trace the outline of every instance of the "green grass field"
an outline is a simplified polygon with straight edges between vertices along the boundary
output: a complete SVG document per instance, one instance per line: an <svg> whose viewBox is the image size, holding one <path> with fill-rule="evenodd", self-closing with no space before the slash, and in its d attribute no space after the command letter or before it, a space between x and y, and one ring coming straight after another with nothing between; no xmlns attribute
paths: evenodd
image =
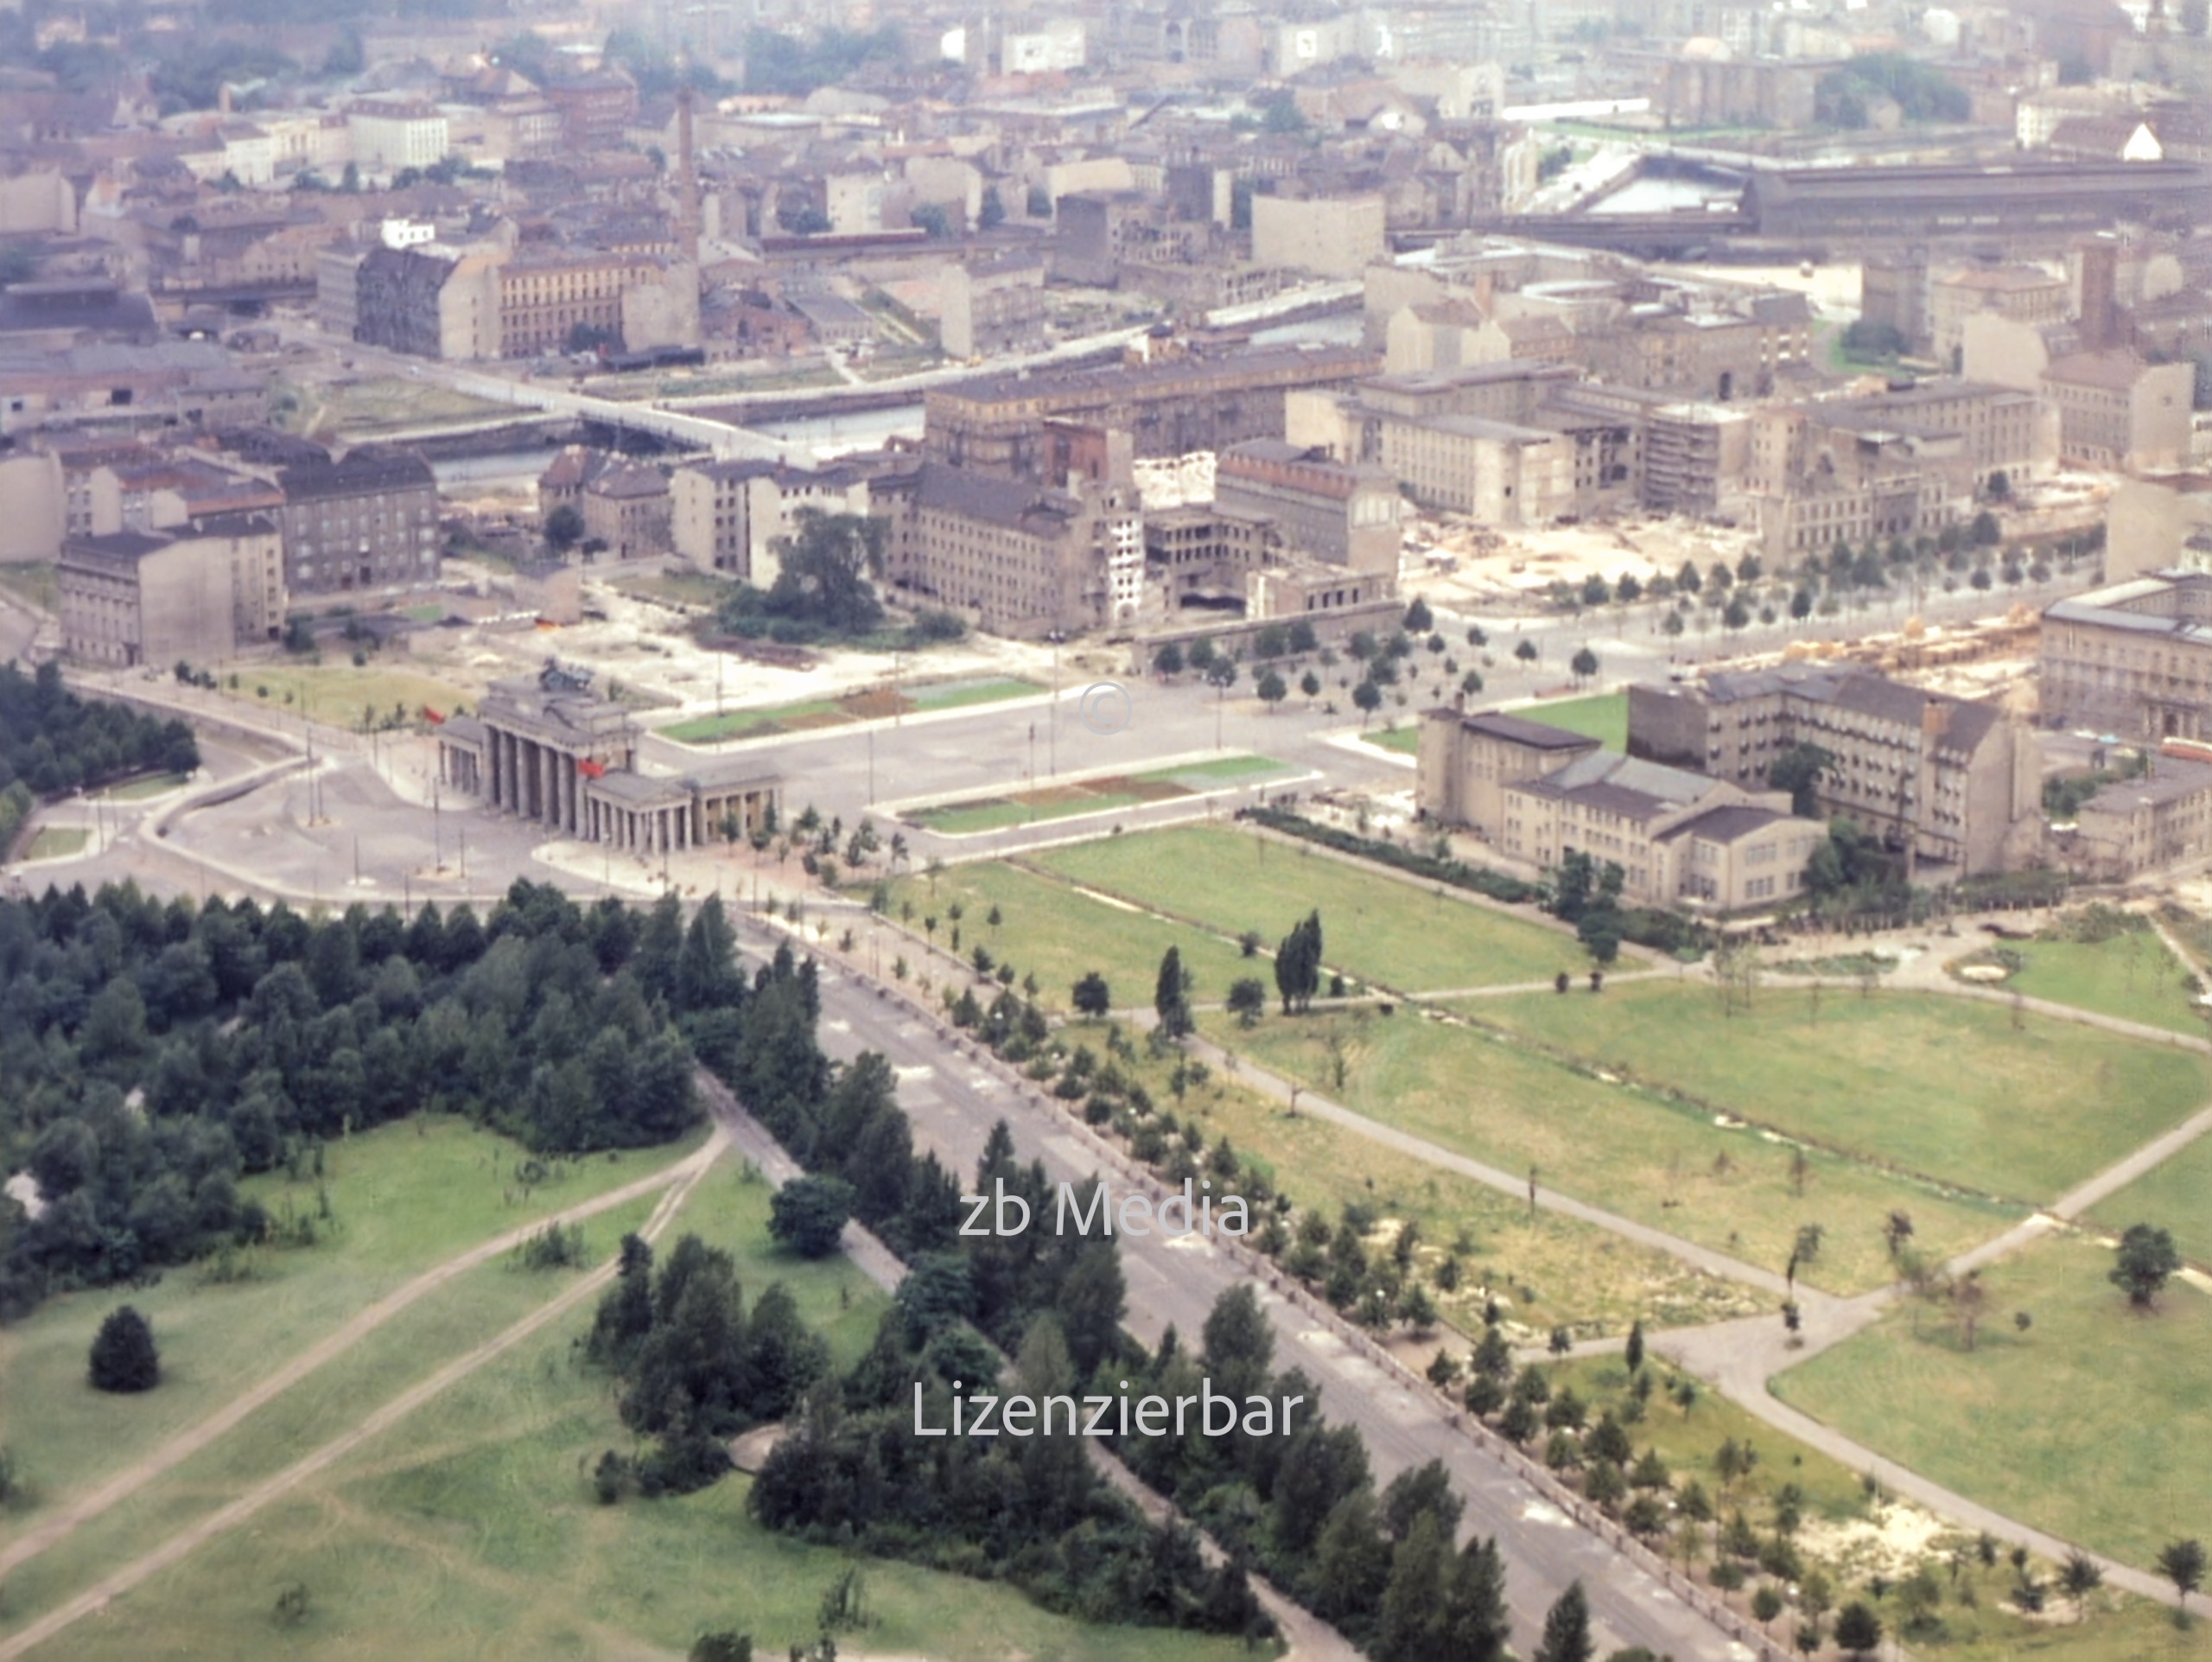
<svg viewBox="0 0 2212 1662"><path fill-rule="evenodd" d="M33 860L65 857L80 853L88 844L90 832L82 827L41 826L35 833L23 857Z"/></svg>
<svg viewBox="0 0 2212 1662"><path fill-rule="evenodd" d="M1226 827L1188 827L1085 844L1043 855L1039 863L1064 876L1233 935L1255 929L1270 946L1311 909L1321 912L1326 965L1382 986L1419 993L1548 979L1561 968L1580 972L1588 960L1572 938L1443 892L1335 860L1305 845L1287 847Z"/></svg>
<svg viewBox="0 0 2212 1662"><path fill-rule="evenodd" d="M1761 990L1750 1013L1724 1017L1712 987L1658 979L1618 985L1597 999L1530 995L1469 1002L1467 1010L1631 1078L1684 1091L1709 1107L1947 1182L2022 1201L2044 1203L2183 1118L2212 1092L2212 1067L2202 1055L2132 1040L2067 1021L2027 1014L2016 1032L2006 1008L1938 995L1842 992L1796 988Z"/></svg>
<svg viewBox="0 0 2212 1662"><path fill-rule="evenodd" d="M685 744L707 745L748 736L767 736L784 732L841 725L861 720L958 708L1024 697L1043 690L1038 683L1011 677L985 677L901 690L895 709L887 689L869 689L859 693L728 711L673 723L655 729L660 735Z"/></svg>
<svg viewBox="0 0 2212 1662"><path fill-rule="evenodd" d="M220 688L227 697L296 716L303 709L315 722L349 730L359 731L365 710L372 710L380 722L399 709L411 723L425 705L449 716L458 705L474 703L473 696L454 683L414 669L386 668L373 656L364 667L337 661L321 665L289 661L246 665L237 672L238 685L232 687L228 673L221 677Z"/></svg>
<svg viewBox="0 0 2212 1662"><path fill-rule="evenodd" d="M1288 766L1268 757L1240 754L1130 774L1044 784L1004 795L966 799L920 809L907 815L914 823L946 835L968 835L1021 825L1109 812L1215 791L1288 773Z"/></svg>
<svg viewBox="0 0 2212 1662"><path fill-rule="evenodd" d="M1984 1271L1986 1315L1975 1349L1967 1351L1944 1311L1923 1309L1892 1310L1878 1326L1778 1378L1774 1387L1781 1398L1928 1476L2024 1521L2146 1568L2166 1541L2212 1531L2212 1296L2190 1285L2171 1284L2152 1315L2137 1314L2106 1277L2113 1255L2086 1241L2054 1238ZM2011 1319L2016 1310L2030 1313L2034 1325L2022 1334Z"/></svg>
<svg viewBox="0 0 2212 1662"><path fill-rule="evenodd" d="M2212 1266L2212 1137L2202 1137L2095 1207L2092 1217L2119 1232L2139 1222L2148 1222L2170 1230L2180 1251L2200 1265Z"/></svg>
<svg viewBox="0 0 2212 1662"><path fill-rule="evenodd" d="M1420 728L1417 722L1363 734L1363 740L1372 746L1402 755L1414 756L1418 753Z"/></svg>
<svg viewBox="0 0 2212 1662"><path fill-rule="evenodd" d="M606 1378L580 1366L571 1347L590 1322L588 1305L463 1381L241 1528L218 1538L62 1640L73 1659L193 1652L241 1659L394 1655L533 1662L546 1656L679 1656L702 1631L727 1627L753 1634L764 1659L814 1638L820 1595L849 1562L843 1554L768 1534L745 1515L747 1481L734 1476L696 1496L602 1508L590 1493L587 1468L605 1448L629 1449ZM1140 1630L1088 1627L1045 1614L1009 1588L870 1560L864 1568L874 1625L837 1636L846 1652L956 1658L1063 1658L1073 1662L1230 1662L1236 1646ZM808 1264L772 1250L764 1235L768 1189L724 1164L702 1184L676 1226L734 1250L748 1301L775 1279L785 1282L842 1365L856 1357L870 1338L884 1298L842 1257ZM296 1581L309 1589L310 1614L290 1630L270 1620L276 1592Z"/></svg>
<svg viewBox="0 0 2212 1662"><path fill-rule="evenodd" d="M938 916L938 945L950 944L950 906L957 901L964 907L962 951L982 943L996 957L1039 978L1041 999L1048 1008L1069 1009L1073 982L1094 970L1106 977L1117 1006L1148 1006L1161 959L1170 945L1178 947L1194 979L1193 997L1202 1003L1223 999L1232 979L1255 972L1271 985L1271 963L1243 959L1236 946L1203 930L1097 900L1033 871L995 862L948 867L934 881L918 874L894 881L890 915L896 918L910 901L914 915L906 925L919 934L925 916ZM1001 909L1002 923L995 930L984 921L994 904Z"/></svg>
<svg viewBox="0 0 2212 1662"><path fill-rule="evenodd" d="M1585 1336L1623 1333L1638 1317L1652 1328L1708 1322L1769 1307L1758 1296L1604 1230L1545 1210L1532 1219L1521 1199L1454 1173L1446 1172L1310 1113L1294 1114L1240 1085L1233 1074L1217 1069L1209 1082L1187 1095L1179 1115L1195 1121L1215 1143L1224 1136L1297 1202L1334 1219L1349 1201L1379 1208L1385 1218L1412 1219L1425 1244L1420 1255L1431 1273L1444 1254L1457 1248L1464 1277L1456 1294L1431 1286L1432 1295L1448 1324L1479 1334L1485 1289L1495 1289L1510 1319L1541 1334L1562 1323ZM1173 1108L1169 1064L1140 1052L1139 1060L1119 1064L1143 1079L1157 1103ZM1105 1054L1096 1024L1077 1023L1064 1036Z"/></svg>
<svg viewBox="0 0 2212 1662"><path fill-rule="evenodd" d="M845 719L834 699L816 699L759 709L731 710L715 716L693 718L657 728L658 735L687 744L709 744L750 735L767 735L797 728L840 724Z"/></svg>
<svg viewBox="0 0 2212 1662"><path fill-rule="evenodd" d="M484 1239L629 1181L678 1159L693 1143L562 1164L524 1199L513 1177L520 1145L452 1118L423 1117L327 1145L325 1181L335 1226L315 1248L257 1249L240 1257L248 1278L212 1285L205 1264L169 1270L152 1288L92 1291L54 1297L24 1321L0 1329L0 1442L10 1446L45 1506L84 1492L217 1409L266 1373L423 1271ZM111 1309L129 1301L153 1320L164 1362L162 1387L140 1398L103 1397L84 1383L85 1359L94 1331ZM315 1212L316 1184L272 1175L248 1179L240 1188L277 1216ZM601 1226L593 1238L611 1242Z"/></svg>
<svg viewBox="0 0 2212 1662"><path fill-rule="evenodd" d="M1517 1175L1536 1166L1542 1184L1780 1272L1801 1225L1819 1223L1827 1235L1819 1261L1803 1277L1827 1290L1855 1293L1886 1283L1892 1274L1880 1230L1892 1208L1910 1213L1923 1250L1945 1257L1997 1232L2018 1216L2016 1210L1958 1198L1853 1160L1813 1151L1802 1197L1796 1191L1789 1149L1749 1130L1720 1127L1711 1114L1585 1075L1497 1038L1402 1011L1390 1017L1357 1014L1267 1019L1248 1032L1224 1017L1205 1018L1207 1034L1253 1060L1312 1085L1363 1115ZM1335 1086L1332 1035L1341 1047L1346 1082Z"/></svg>
<svg viewBox="0 0 2212 1662"><path fill-rule="evenodd" d="M1511 714L1599 740L1604 748L1617 752L1625 752L1627 722L1627 699L1624 691L1534 704L1515 709Z"/></svg>
<svg viewBox="0 0 2212 1662"><path fill-rule="evenodd" d="M2025 968L2001 984L2005 990L2202 1038L2208 1035L2208 1024L2184 984L2185 967L2177 962L2152 930L2132 930L2095 944L2044 939L2005 945L2025 959Z"/></svg>
<svg viewBox="0 0 2212 1662"><path fill-rule="evenodd" d="M1799 1549L1852 1596L1865 1597L1872 1564L1854 1525L1885 1515L1871 1509L1859 1474L1774 1429L1715 1392L1702 1391L1687 1416L1668 1397L1675 1375L1662 1361L1644 1420L1628 1428L1637 1448L1656 1447L1678 1485L1693 1478L1728 1512L1740 1506L1756 1529L1766 1533L1773 1526L1776 1493L1793 1483L1804 1493ZM1912 1637L1912 1654L1946 1662L2003 1662L2030 1656L2049 1662L2138 1662L2138 1659L2212 1657L2212 1630L2198 1629L2206 1638L2179 1633L2168 1614L2146 1602L2107 1592L2091 1597L2087 1623L2075 1627L2071 1602L2052 1595L2046 1608L2063 1625L2020 1615L2004 1605L2015 1574L2004 1558L1988 1569L1974 1561L1956 1570L1947 1561L1951 1536L1938 1536L1928 1556L1937 1562L1945 1592L1941 1632ZM1629 1374L1618 1357L1570 1360L1550 1370L1554 1385L1567 1384L1597 1412L1626 1408ZM1758 1463L1731 1490L1719 1479L1714 1458L1722 1441L1732 1438L1755 1449ZM1896 1632L1904 1617L1893 1596L1874 1602L1888 1629ZM2038 1563L2033 1567L2047 1589L2055 1577L2055 1565Z"/></svg>
<svg viewBox="0 0 2212 1662"><path fill-rule="evenodd" d="M130 781L99 793L103 799L118 801L142 800L168 793L188 783L187 775L179 774L163 773Z"/></svg>

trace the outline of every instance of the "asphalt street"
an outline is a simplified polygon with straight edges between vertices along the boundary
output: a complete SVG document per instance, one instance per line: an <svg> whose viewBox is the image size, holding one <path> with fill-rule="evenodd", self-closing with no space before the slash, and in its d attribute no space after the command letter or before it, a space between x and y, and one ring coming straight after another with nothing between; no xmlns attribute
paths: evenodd
<svg viewBox="0 0 2212 1662"><path fill-rule="evenodd" d="M1599 1626L1599 1654L1638 1643L1682 1661L1750 1657L1640 1568L1582 1530L1440 1415L1436 1403L1348 1344L1333 1325L1278 1292L1212 1241L1196 1236L1121 1239L1130 1329L1150 1344L1171 1324L1194 1341L1217 1298L1239 1281L1252 1278L1276 1332L1276 1366L1301 1367L1321 1385L1324 1410L1332 1419L1357 1424L1367 1442L1378 1487L1396 1473L1440 1458L1467 1501L1464 1530L1498 1538L1507 1563L1508 1594L1518 1645L1532 1652L1548 1608L1571 1579L1582 1579ZM957 1172L969 1173L993 1123L1005 1118L1024 1157L1042 1158L1054 1182L1103 1172L1118 1188L1122 1179L1065 1112L1020 1087L990 1059L947 1046L933 1023L864 982L824 965L823 1043L841 1060L873 1049L891 1060L920 1147L935 1149ZM766 932L747 921L747 938L756 944Z"/></svg>

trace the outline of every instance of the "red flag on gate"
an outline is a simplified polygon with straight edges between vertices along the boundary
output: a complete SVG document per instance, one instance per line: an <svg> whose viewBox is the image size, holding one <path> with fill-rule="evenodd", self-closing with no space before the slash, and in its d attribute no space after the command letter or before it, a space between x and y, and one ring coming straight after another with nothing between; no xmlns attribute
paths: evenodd
<svg viewBox="0 0 2212 1662"><path fill-rule="evenodd" d="M435 725L442 725L446 719L444 715L431 707L425 705L421 709L421 715L425 721Z"/></svg>
<svg viewBox="0 0 2212 1662"><path fill-rule="evenodd" d="M582 759L577 765L579 773L588 778L597 779L604 777L607 770L604 764L590 759Z"/></svg>

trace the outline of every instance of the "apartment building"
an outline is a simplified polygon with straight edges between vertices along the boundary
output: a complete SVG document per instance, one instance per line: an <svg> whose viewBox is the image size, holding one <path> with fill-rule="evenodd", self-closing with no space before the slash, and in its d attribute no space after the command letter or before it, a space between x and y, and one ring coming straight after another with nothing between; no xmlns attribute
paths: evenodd
<svg viewBox="0 0 2212 1662"><path fill-rule="evenodd" d="M1753 788L1764 786L1775 763L1802 743L1817 746L1832 758L1817 786L1823 814L1848 816L1905 860L1909 872L1923 863L1967 876L2012 869L2041 852L2040 760L2029 728L1999 706L1927 692L1855 665L1810 665L1710 675L1700 682L1661 688L1631 687L1629 693L1629 753Z"/></svg>
<svg viewBox="0 0 2212 1662"><path fill-rule="evenodd" d="M1395 481L1383 468L1341 462L1278 439L1255 439L1220 451L1215 468L1215 505L1226 514L1274 519L1287 548L1325 564L1396 576L1401 555L1402 506Z"/></svg>
<svg viewBox="0 0 2212 1662"><path fill-rule="evenodd" d="M2212 573L2170 569L2053 603L2045 610L2040 635L2038 672L2043 716L2055 727L2091 729L2134 740L2175 738L2212 741Z"/></svg>
<svg viewBox="0 0 2212 1662"><path fill-rule="evenodd" d="M669 480L671 546L696 568L766 588L774 576L755 569L755 525L765 518L772 522L775 509L766 500L775 494L776 464L763 459L690 463L675 468Z"/></svg>
<svg viewBox="0 0 2212 1662"><path fill-rule="evenodd" d="M2043 385L2059 411L2061 454L2068 463L2111 472L2183 466L2190 455L2195 368L2188 362L2151 366L2130 350L2075 353L2055 360L2044 373Z"/></svg>
<svg viewBox="0 0 2212 1662"><path fill-rule="evenodd" d="M1424 507L1471 515L1486 525L1507 527L1541 525L1577 507L1577 443L1569 435L1471 416L1441 416L1421 420L1385 416L1376 418L1382 466L1412 500Z"/></svg>
<svg viewBox="0 0 2212 1662"><path fill-rule="evenodd" d="M1934 353L1940 365L1956 366L1962 355L1967 317L1985 311L2039 328L2064 322L2068 315L2070 286L2067 279L2031 265L2011 264L1999 266L1973 266L1930 278L1927 285L1928 320Z"/></svg>
<svg viewBox="0 0 2212 1662"><path fill-rule="evenodd" d="M1179 455L1199 450L1222 450L1250 438L1279 438L1285 430L1286 396L1300 389L1342 387L1380 367L1379 356L1357 348L1287 347L1244 351L1221 356L1173 355L1107 370L1018 372L982 376L925 392L924 454L931 461L1040 482L1051 478L1052 422L1072 422L1128 433L1135 457Z"/></svg>
<svg viewBox="0 0 2212 1662"><path fill-rule="evenodd" d="M429 464L417 455L363 449L339 462L306 462L279 468L276 475L285 502L276 517L282 532L286 587L294 600L416 585L435 580L440 564L436 485Z"/></svg>
<svg viewBox="0 0 2212 1662"><path fill-rule="evenodd" d="M1624 899L1634 905L1675 905L1731 913L1783 901L1802 892L1804 867L1826 834L1821 824L1792 817L1786 793L1739 786L1684 769L1602 750L1595 741L1503 711L1472 714L1440 708L1423 714L1418 756L1417 797L1424 818L1473 830L1510 858L1541 870L1577 852L1622 868Z"/></svg>
<svg viewBox="0 0 2212 1662"><path fill-rule="evenodd" d="M1047 340L1045 260L1033 253L1020 252L976 262L955 261L947 267L942 284L944 307L940 327L941 341L947 354L963 359L1042 347Z"/></svg>
<svg viewBox="0 0 2212 1662"><path fill-rule="evenodd" d="M266 514L224 514L171 529L69 536L56 567L64 652L73 659L114 667L168 666L181 659L204 665L276 637L284 609L282 532Z"/></svg>
<svg viewBox="0 0 2212 1662"><path fill-rule="evenodd" d="M346 112L353 160L364 172L389 175L408 169L425 169L442 160L450 148L448 118L434 106L421 103L376 102L356 104Z"/></svg>
<svg viewBox="0 0 2212 1662"><path fill-rule="evenodd" d="M624 296L630 290L659 282L663 270L655 259L635 254L562 252L518 256L497 267L499 357L523 357L568 350L578 330L596 331L606 341L620 344L624 341Z"/></svg>
<svg viewBox="0 0 2212 1662"><path fill-rule="evenodd" d="M2109 783L2076 811L2075 831L2062 843L2071 863L2093 882L2127 882L2143 875L2212 857L2212 763L2158 755L2148 775Z"/></svg>
<svg viewBox="0 0 2212 1662"><path fill-rule="evenodd" d="M1064 491L925 461L910 474L878 481L874 487L880 508L891 521L888 566L893 581L921 599L963 611L988 633L1032 639L1133 621L1141 606L1145 570L1144 530L1137 493L1133 487L1077 478Z"/></svg>

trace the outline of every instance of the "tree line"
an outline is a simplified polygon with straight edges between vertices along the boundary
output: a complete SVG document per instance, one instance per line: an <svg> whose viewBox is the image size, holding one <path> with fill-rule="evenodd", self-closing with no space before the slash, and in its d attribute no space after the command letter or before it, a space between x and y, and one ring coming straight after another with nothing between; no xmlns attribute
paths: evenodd
<svg viewBox="0 0 2212 1662"><path fill-rule="evenodd" d="M458 1113L515 1137L542 1155L660 1143L684 1133L699 1119L686 1026L705 1026L732 977L728 923L712 901L687 926L673 898L641 917L611 899L584 911L551 887L518 882L484 920L465 903L447 913L428 902L412 916L355 905L339 916L308 918L282 904L152 900L130 884L0 902L0 1073L11 1087L0 1106L0 1162L35 1176L43 1207L13 1232L0 1264L0 1319L21 1316L52 1291L129 1282L225 1244L276 1238L281 1222L237 1189L240 1176L281 1168L320 1175L321 1146L331 1139L426 1110ZM314 1236L313 1219L299 1220L295 1239Z"/></svg>
<svg viewBox="0 0 2212 1662"><path fill-rule="evenodd" d="M188 774L200 764L196 739L184 722L146 715L122 704L80 698L64 685L57 665L49 661L28 676L13 664L0 665L0 792L21 781L34 797L50 798L156 769Z"/></svg>

